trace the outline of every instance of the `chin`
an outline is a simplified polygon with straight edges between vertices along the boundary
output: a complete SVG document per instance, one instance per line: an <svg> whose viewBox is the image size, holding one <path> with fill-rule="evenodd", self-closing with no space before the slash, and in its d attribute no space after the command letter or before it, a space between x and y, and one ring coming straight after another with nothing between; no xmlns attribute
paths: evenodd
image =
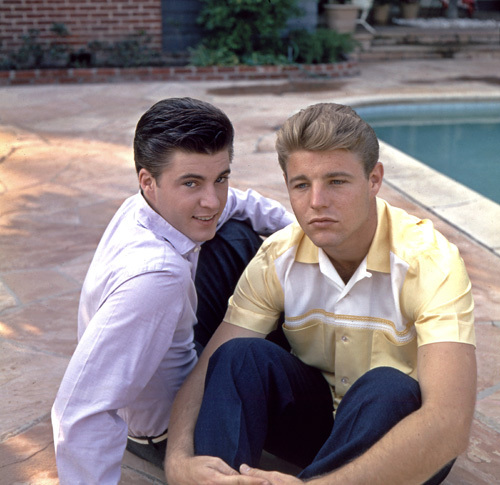
<svg viewBox="0 0 500 485"><path fill-rule="evenodd" d="M192 238L195 242L201 243L206 242L214 238L216 234L216 232L215 230L211 232L207 232L203 234L199 234L196 236Z"/></svg>

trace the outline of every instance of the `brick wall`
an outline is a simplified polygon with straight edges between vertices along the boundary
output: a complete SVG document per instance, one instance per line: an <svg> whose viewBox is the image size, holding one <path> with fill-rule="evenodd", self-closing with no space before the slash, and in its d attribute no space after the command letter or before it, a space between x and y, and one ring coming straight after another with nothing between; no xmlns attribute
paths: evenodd
<svg viewBox="0 0 500 485"><path fill-rule="evenodd" d="M107 41L116 41L142 30L146 31L152 38L151 48L161 49L161 0L0 0L0 53L4 54L20 46L22 42L22 36L28 33L29 29L36 29L40 31L39 40L49 42L57 38L50 30L53 23L63 23L71 35L64 40L75 47L84 47L92 40Z"/></svg>

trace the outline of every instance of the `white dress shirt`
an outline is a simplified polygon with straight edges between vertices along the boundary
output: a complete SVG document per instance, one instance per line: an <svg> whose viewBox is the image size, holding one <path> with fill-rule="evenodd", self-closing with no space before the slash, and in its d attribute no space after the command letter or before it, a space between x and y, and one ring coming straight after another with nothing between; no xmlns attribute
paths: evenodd
<svg viewBox="0 0 500 485"><path fill-rule="evenodd" d="M61 484L117 484L120 478L120 467L128 435L136 436L156 436L162 434L168 426L172 404L177 391L197 360L193 342L193 327L196 322L197 299L194 282L200 246L175 229L149 206L139 192L125 201L112 219L99 244L83 285L78 316L78 345L66 371L52 410L52 419L58 471ZM227 202L217 227L231 218L249 221L257 233L268 235L292 222L293 218L281 205L251 190L244 192L230 188Z"/></svg>

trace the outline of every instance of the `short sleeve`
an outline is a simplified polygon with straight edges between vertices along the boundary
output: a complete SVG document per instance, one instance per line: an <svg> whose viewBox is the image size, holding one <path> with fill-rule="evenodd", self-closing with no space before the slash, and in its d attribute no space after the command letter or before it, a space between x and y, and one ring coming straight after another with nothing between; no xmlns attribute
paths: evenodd
<svg viewBox="0 0 500 485"><path fill-rule="evenodd" d="M266 241L249 264L240 279L233 295L230 299L228 309L224 320L234 325L249 329L266 335L276 328L278 319L284 308L284 295L282 286L278 278L268 242Z"/></svg>
<svg viewBox="0 0 500 485"><path fill-rule="evenodd" d="M473 313L474 305L471 290L471 284L463 261L454 245L448 243L448 251L434 251L422 254L410 270L404 283L401 297L402 311L407 317L415 322L419 346L430 343L449 342L469 343L475 346L474 320Z"/></svg>

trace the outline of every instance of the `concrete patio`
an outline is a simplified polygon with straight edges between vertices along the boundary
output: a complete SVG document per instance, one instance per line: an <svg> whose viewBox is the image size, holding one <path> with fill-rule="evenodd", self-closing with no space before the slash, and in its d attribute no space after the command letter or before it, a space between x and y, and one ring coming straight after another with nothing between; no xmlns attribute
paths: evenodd
<svg viewBox="0 0 500 485"><path fill-rule="evenodd" d="M277 126L296 110L316 102L332 101L355 105L365 101L436 97L500 97L499 61L486 55L474 58L360 63L361 76L325 82L320 86L291 86L279 80L265 83L168 83L154 82L0 88L0 391L2 410L0 417L0 483L7 485L52 485L58 483L49 413L61 379L76 344L76 315L80 288L88 266L104 228L122 200L137 191L131 146L135 124L142 113L158 100L173 96L190 96L204 99L222 108L234 122L237 136L231 183L238 188L252 187L288 205L286 193L273 148L273 135ZM459 246L471 276L476 304L477 355L479 372L477 405L469 449L461 456L445 483L449 485L489 485L500 482L500 227L497 204L478 210L476 205L449 215L449 200L462 201L463 191L453 184L418 190L398 173L395 161L404 160L388 146L382 153L382 159L390 168L381 196L421 217L429 217L449 239ZM163 484L163 472L125 452L121 484ZM486 240L479 233L488 230Z"/></svg>

